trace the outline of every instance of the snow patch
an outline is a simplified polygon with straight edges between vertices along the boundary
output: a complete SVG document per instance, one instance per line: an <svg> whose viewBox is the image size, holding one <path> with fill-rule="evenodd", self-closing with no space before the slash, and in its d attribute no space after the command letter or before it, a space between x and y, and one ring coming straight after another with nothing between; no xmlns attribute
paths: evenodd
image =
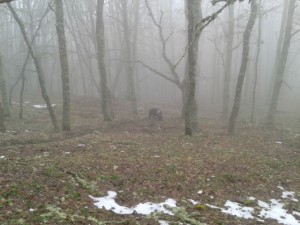
<svg viewBox="0 0 300 225"><path fill-rule="evenodd" d="M258 216L265 219L274 219L278 221L280 223L287 225L300 225L300 221L297 220L293 215L288 213L283 207L284 207L284 204L279 201L280 200L270 199L271 203L269 204L260 201L258 202L259 206L263 208Z"/></svg>
<svg viewBox="0 0 300 225"><path fill-rule="evenodd" d="M227 209L221 209L222 212L226 214L228 214L239 217L239 218L252 219L254 218L252 214L254 212L254 208L250 207L245 207L238 203L234 202L228 200L225 204L225 207L227 207Z"/></svg>
<svg viewBox="0 0 300 225"><path fill-rule="evenodd" d="M221 210L221 212L241 218L248 219L255 219L262 222L266 219L272 219L276 220L280 223L286 225L300 225L300 221L293 216L300 216L300 212L294 211L290 213L284 209L284 203L281 202L281 200L271 199L269 203L260 200L256 201L259 207L246 207L236 202L229 201L229 200L225 203L224 208L206 204L209 207L213 209L217 209ZM280 186L277 187L283 191L282 196L283 200L287 198L297 202L299 200L294 197L295 193L293 192L284 191L284 188ZM260 210L258 216L254 216L254 209ZM248 197L249 200L254 200L257 198L252 197Z"/></svg>
<svg viewBox="0 0 300 225"><path fill-rule="evenodd" d="M200 204L199 203L199 201L196 201L192 199L189 199L190 202L194 205Z"/></svg>
<svg viewBox="0 0 300 225"><path fill-rule="evenodd" d="M5 156L0 156L0 159L5 159Z"/></svg>
<svg viewBox="0 0 300 225"><path fill-rule="evenodd" d="M168 221L160 220L158 221L159 225L169 225L169 222Z"/></svg>
<svg viewBox="0 0 300 225"><path fill-rule="evenodd" d="M288 198L295 202L299 202L297 201L299 200L294 197L295 196L295 192L291 192L285 191L282 193L282 198L286 199L287 198Z"/></svg>
<svg viewBox="0 0 300 225"><path fill-rule="evenodd" d="M200 195L203 194L203 190L200 190L196 193Z"/></svg>
<svg viewBox="0 0 300 225"><path fill-rule="evenodd" d="M131 214L135 212L138 214L144 215L148 215L154 212L160 212L166 214L173 215L173 213L165 208L164 206L166 205L172 208L176 207L176 202L175 200L170 198L165 201L166 202L158 203L153 203L149 202L145 203L141 203L137 205L134 207L128 208L130 207L120 206L117 202L116 204L115 199L117 195L117 193L113 191L108 191L108 195L103 197L97 198L90 196L91 199L95 202L94 205L99 208L105 208L106 210L110 210L117 214L127 215Z"/></svg>
<svg viewBox="0 0 300 225"><path fill-rule="evenodd" d="M46 109L47 107L47 105L45 104L41 105L33 105L34 108L39 109ZM55 104L50 105L53 107L57 105Z"/></svg>

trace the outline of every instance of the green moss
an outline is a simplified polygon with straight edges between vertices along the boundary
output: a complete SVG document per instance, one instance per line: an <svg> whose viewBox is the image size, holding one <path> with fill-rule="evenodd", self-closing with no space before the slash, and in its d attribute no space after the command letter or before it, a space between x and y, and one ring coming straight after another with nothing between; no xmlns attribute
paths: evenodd
<svg viewBox="0 0 300 225"><path fill-rule="evenodd" d="M194 215L188 213L185 209L186 208L180 207L173 208L166 206L165 206L168 210L172 211L172 212L178 221L185 224L186 223L193 225L205 225L205 223L203 223L191 217Z"/></svg>
<svg viewBox="0 0 300 225"><path fill-rule="evenodd" d="M255 205L255 201L253 200L248 199L244 201L243 204L247 206L254 206Z"/></svg>
<svg viewBox="0 0 300 225"><path fill-rule="evenodd" d="M46 169L43 171L43 175L51 177L57 177L58 175L58 170L53 166L51 167L50 167Z"/></svg>
<svg viewBox="0 0 300 225"><path fill-rule="evenodd" d="M200 210L207 210L207 206L202 204L197 204L199 205L194 206L195 209Z"/></svg>

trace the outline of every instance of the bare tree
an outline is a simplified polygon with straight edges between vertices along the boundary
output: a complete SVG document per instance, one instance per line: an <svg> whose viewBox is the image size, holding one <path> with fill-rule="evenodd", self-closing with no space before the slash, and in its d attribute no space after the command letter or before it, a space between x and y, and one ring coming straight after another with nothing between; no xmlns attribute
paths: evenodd
<svg viewBox="0 0 300 225"><path fill-rule="evenodd" d="M241 95L243 87L244 80L247 68L248 59L249 55L249 43L252 30L254 26L257 14L257 4L256 0L251 0L251 11L250 16L243 35L243 47L242 60L240 69L236 86L235 96L234 103L230 117L229 122L229 127L228 129L229 133L234 133L236 120L237 118L240 107L241 101Z"/></svg>
<svg viewBox="0 0 300 225"><path fill-rule="evenodd" d="M69 77L69 73L68 58L66 42L64 23L64 16L63 5L62 0L55 0L55 4L56 28L58 40L61 70L62 89L63 97L63 111L62 126L62 130L67 131L71 130L70 119L70 94Z"/></svg>
<svg viewBox="0 0 300 225"><path fill-rule="evenodd" d="M262 16L261 9L262 5L261 4L261 0L259 0L258 11L258 34L256 48L255 68L254 83L252 97L252 101L251 114L250 119L252 123L254 120L255 106L256 102L256 98L258 74L258 66L259 62L260 50L262 43L261 37L262 35Z"/></svg>
<svg viewBox="0 0 300 225"><path fill-rule="evenodd" d="M36 55L32 46L26 33L25 27L23 23L10 3L7 3L8 7L14 18L18 24L31 56L34 62L38 76L38 78L42 94L42 96L47 106L48 111L55 131L59 130L56 119L54 111L49 97L46 90L45 77L39 58Z"/></svg>
<svg viewBox="0 0 300 225"><path fill-rule="evenodd" d="M105 62L105 42L104 27L103 14L104 4L104 0L98 0L97 3L97 17L96 26L97 44L98 48L97 55L98 64L100 75L100 85L101 89L102 105L102 110L103 116L105 121L111 121L113 116L113 115L110 90L109 89L107 79L107 74Z"/></svg>
<svg viewBox="0 0 300 225"><path fill-rule="evenodd" d="M0 89L1 99L3 104L3 108L6 116L8 116L10 115L10 111L9 106L7 94L6 83L4 74L3 65L2 57L0 54Z"/></svg>
<svg viewBox="0 0 300 225"><path fill-rule="evenodd" d="M234 33L234 5L230 5L228 8L228 29L225 35L226 37L227 42L226 40L225 65L224 80L223 95L222 119L227 119L228 117L230 94L231 70L232 64L233 45Z"/></svg>
<svg viewBox="0 0 300 225"><path fill-rule="evenodd" d="M200 23L201 19L200 7L201 1L197 0L185 0L187 16L188 25L187 23L188 29L188 47L189 45L188 53L188 57L187 72L185 80L185 84L187 87L187 98L184 106L185 108L185 135L192 135L194 129L193 125L195 122L193 116L194 113L197 112L197 105L195 97L196 83L197 62L198 52L198 47L199 37L200 33L197 32L196 27Z"/></svg>
<svg viewBox="0 0 300 225"><path fill-rule="evenodd" d="M128 0L123 0L122 2L121 0L123 24L122 22L123 28L123 32L125 48L125 60L129 62L127 62L125 68L127 79L127 99L131 101L132 107L131 106L132 113L135 117L138 113L137 112L137 106L136 89L134 79L134 66L132 62L131 61L133 57L133 45L136 43L131 43L131 38L133 38L133 33L129 23L128 6Z"/></svg>
<svg viewBox="0 0 300 225"><path fill-rule="evenodd" d="M180 82L180 77L176 70L176 64L172 62L168 55L166 50L168 41L172 33L168 37L164 37L162 23L163 17L163 13L162 11L159 20L156 19L149 5L148 0L145 0L146 6L153 23L157 28L159 32L159 36L162 47L161 53L164 61L168 67L173 77L169 77L141 62L142 65L158 75L169 81L173 83L181 90L182 94L182 117L185 118L186 116L187 103L189 94L190 83L189 72L189 58L186 64L186 69L185 67L186 72L183 80ZM202 22L201 1L195 5L199 6L198 12L190 12L194 15L191 15L193 18L193 33L190 40L188 40L187 46L187 52L190 48L194 48L194 42L196 42L198 50L198 41L201 31ZM198 109L196 100L194 97L194 101L191 103L190 110L189 114L191 125L192 130L196 130L198 126L197 113L197 109ZM188 10L186 15L189 20ZM196 76L195 78L195 85L196 83ZM196 24L198 29L196 30ZM197 61L197 55L196 58Z"/></svg>
<svg viewBox="0 0 300 225"><path fill-rule="evenodd" d="M276 56L274 64L272 73L273 75L271 79L270 86L269 85L268 101L271 100L273 87L274 87L275 79L275 75L274 75L276 72L277 66L279 63L281 53L283 42L284 35L286 26L287 20L288 11L289 1L284 1L284 5L282 13L281 23L280 27L279 36L277 42L276 52Z"/></svg>
<svg viewBox="0 0 300 225"><path fill-rule="evenodd" d="M274 76L275 76L274 85L272 90L272 94L270 106L268 112L267 118L267 122L270 126L274 125L275 119L275 114L277 106L283 79L284 73L286 66L287 59L289 51L290 43L293 35L292 32L294 16L294 14L296 6L296 0L290 0L289 2L287 18L283 39L282 46L280 49L280 55L279 53L278 63L276 59L276 68Z"/></svg>
<svg viewBox="0 0 300 225"><path fill-rule="evenodd" d="M1 103L0 101L0 132L4 133L5 131L5 113Z"/></svg>
<svg viewBox="0 0 300 225"><path fill-rule="evenodd" d="M8 3L14 1L12 0L0 0L0 4L4 3Z"/></svg>

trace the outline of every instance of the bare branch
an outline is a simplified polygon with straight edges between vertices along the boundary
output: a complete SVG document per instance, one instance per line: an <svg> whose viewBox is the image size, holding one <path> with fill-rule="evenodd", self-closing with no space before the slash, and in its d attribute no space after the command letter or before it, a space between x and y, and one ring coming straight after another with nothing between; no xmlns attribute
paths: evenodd
<svg viewBox="0 0 300 225"><path fill-rule="evenodd" d="M232 48L232 51L236 50L243 42L244 41L240 41L237 45Z"/></svg>
<svg viewBox="0 0 300 225"><path fill-rule="evenodd" d="M167 64L173 76L176 81L176 83L180 83L180 81L179 76L175 70L175 66L171 61L169 58L166 53L166 44L170 37L170 36L166 39L163 34L162 24L163 12L161 11L159 22L157 22L152 11L152 10L149 5L148 0L145 0L145 2L149 15L152 20L154 24L158 29L159 31L159 35L162 45L162 56L164 60Z"/></svg>
<svg viewBox="0 0 300 225"><path fill-rule="evenodd" d="M291 38L299 32L300 32L300 29L299 29L295 31L291 34Z"/></svg>
<svg viewBox="0 0 300 225"><path fill-rule="evenodd" d="M150 66L139 60L135 60L137 61L130 61L136 63L140 63L140 64L154 73L160 76L166 80L167 80L173 83L180 89L182 89L182 86L180 82L177 81L179 80L173 79L162 73L156 70Z"/></svg>
<svg viewBox="0 0 300 225"><path fill-rule="evenodd" d="M180 89L182 89L182 85L181 84L178 80L170 78L169 76L162 73L158 71L152 67L144 63L143 61L139 60L128 60L116 59L112 59L110 60L115 60L124 62L129 63L137 63L141 64L141 65L157 75L174 84Z"/></svg>
<svg viewBox="0 0 300 225"><path fill-rule="evenodd" d="M194 39L192 40L186 48L185 51L177 63L174 65L173 69L174 71L181 62L186 55L190 48L193 44L199 37L201 33L204 29L206 27L213 21L214 21L221 12L228 6L236 1L237 0L227 0L229 1L221 0L216 0L217 2L224 1L227 3L223 6L221 8L211 15L203 19L202 19L200 23L196 24L195 28L196 30Z"/></svg>
<svg viewBox="0 0 300 225"><path fill-rule="evenodd" d="M9 3L13 1L14 0L0 0L0 4L5 3Z"/></svg>

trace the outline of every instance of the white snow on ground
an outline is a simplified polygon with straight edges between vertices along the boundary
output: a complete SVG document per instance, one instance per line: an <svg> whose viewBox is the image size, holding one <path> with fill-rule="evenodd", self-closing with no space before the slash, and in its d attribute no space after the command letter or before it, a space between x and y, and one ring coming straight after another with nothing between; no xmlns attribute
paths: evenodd
<svg viewBox="0 0 300 225"><path fill-rule="evenodd" d="M47 105L45 104L41 105L33 105L34 108L39 109L46 109L47 107ZM57 104L53 104L51 106L53 107Z"/></svg>
<svg viewBox="0 0 300 225"><path fill-rule="evenodd" d="M115 199L117 195L117 193L113 191L108 191L108 195L103 197L97 198L90 196L95 203L93 204L99 208L103 208L103 206L106 210L110 210L118 214L124 214L122 215L131 214L135 212L142 215L148 215L154 212L161 212L166 214L173 215L171 211L167 210L164 206L164 205L168 205L170 207L176 207L176 201L173 199L168 199L164 202L158 204L149 202L145 203L141 203L137 205L134 207L128 208L130 207L120 206L117 202L116 204Z"/></svg>
<svg viewBox="0 0 300 225"><path fill-rule="evenodd" d="M299 202L297 201L299 200L294 197L295 196L295 192L291 192L285 191L282 193L282 198L286 199L287 198L288 198L295 202Z"/></svg>
<svg viewBox="0 0 300 225"><path fill-rule="evenodd" d="M168 221L160 220L158 221L160 225L169 225L169 222Z"/></svg>
<svg viewBox="0 0 300 225"><path fill-rule="evenodd" d="M190 202L194 205L200 204L199 203L199 201L196 201L192 199L189 199Z"/></svg>
<svg viewBox="0 0 300 225"><path fill-rule="evenodd" d="M5 159L5 156L0 156L0 159Z"/></svg>
<svg viewBox="0 0 300 225"><path fill-rule="evenodd" d="M258 201L258 204L262 209L259 215L260 218L268 219L267 218L278 220L277 221L280 223L288 225L300 225L300 221L297 220L293 215L288 213L287 210L283 209L284 205L283 203L280 203L280 200L270 199L271 203L270 204L260 201Z"/></svg>
<svg viewBox="0 0 300 225"><path fill-rule="evenodd" d="M246 219L256 219L257 221L264 222L264 219L271 219L276 220L280 223L286 225L300 225L300 221L293 216L300 216L300 212L296 211L289 213L284 207L284 202L281 200L284 199L289 199L293 201L299 201L295 197L295 193L293 192L284 191L284 188L278 186L278 188L282 190L282 198L278 200L271 199L269 203L259 200L257 202L258 206L252 207L248 207L236 202L229 201L228 199L223 207L218 207L213 205L205 204L210 208L219 210L223 213ZM145 203L141 203L131 208L119 205L115 200L117 193L113 191L108 191L108 195L103 197L97 198L90 196L91 199L95 202L94 204L99 208L105 208L106 210L110 210L118 214L126 215L131 214L135 212L142 215L148 215L154 212L160 212L166 214L173 215L172 212L165 208L165 204L172 208L177 207L175 199L168 199L164 202L160 203L153 203L149 202ZM159 222L160 225L167 225L170 223L161 219ZM199 202L191 199L188 200L193 204L199 204ZM249 197L248 200L256 200L256 197ZM254 215L254 211L259 212Z"/></svg>
<svg viewBox="0 0 300 225"><path fill-rule="evenodd" d="M227 202L225 204L226 209L221 209L222 212L226 214L228 214L239 217L239 218L252 219L255 217L251 214L254 212L254 208L250 207L245 207L238 203L227 200Z"/></svg>
<svg viewBox="0 0 300 225"><path fill-rule="evenodd" d="M263 219L271 219L276 220L280 223L286 225L300 225L300 221L296 219L293 215L300 215L300 212L294 211L292 213L288 213L288 211L284 209L284 203L279 200L271 199L269 203L259 200L258 201L258 207L254 207L260 210L258 216L253 215L254 209L253 207L245 207L238 203L230 201L229 200L225 203L224 208L211 205L207 204L207 206L213 209L219 209L223 213L239 217L240 218L251 219L255 219L259 221L263 221ZM299 200L294 197L295 193L291 192L283 191L285 188L278 186L283 192L282 197L283 198L292 200L297 202ZM248 200L255 200L255 197L249 197Z"/></svg>

